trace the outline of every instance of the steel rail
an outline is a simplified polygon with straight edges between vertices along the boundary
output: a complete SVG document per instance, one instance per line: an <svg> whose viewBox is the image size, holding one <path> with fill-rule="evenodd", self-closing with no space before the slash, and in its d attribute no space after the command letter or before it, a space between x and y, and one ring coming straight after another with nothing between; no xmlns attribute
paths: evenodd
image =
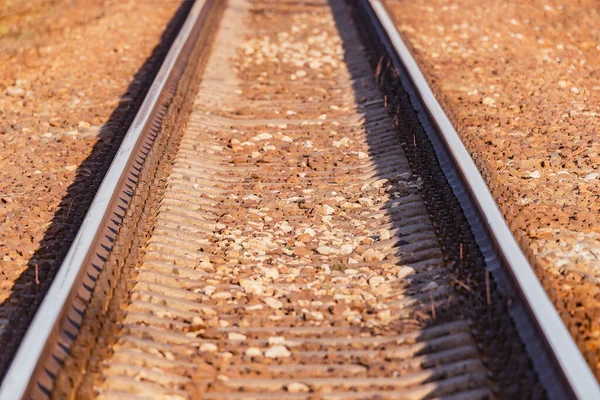
<svg viewBox="0 0 600 400"><path fill-rule="evenodd" d="M379 0L359 0L359 4L381 41L385 43L390 56L404 86L408 84L414 108L424 111L420 116L450 184L461 204L477 238L485 245L485 236L489 236L508 271L495 270L498 279L509 278L520 293L530 320L517 309L511 310L516 326L525 343L535 368L550 398L562 399L566 396L582 399L600 399L600 386L543 288L532 267L511 232L482 176L446 114L434 95L428 83L400 34L394 21L383 2ZM481 248L486 258L494 258L491 253L495 249ZM535 333L542 337L542 344L531 336ZM483 232L477 220L482 221L487 232ZM468 211L475 206L478 215ZM536 332L530 331L532 319ZM446 161L456 166L443 165ZM555 365L547 365L549 360ZM563 382L558 382L553 379L558 378ZM468 193L463 192L466 186ZM540 344L548 348L540 348Z"/></svg>
<svg viewBox="0 0 600 400"><path fill-rule="evenodd" d="M153 140L151 132L164 113L165 99L176 82L176 73L180 72L188 54L196 41L201 25L210 18L210 11L220 0L196 0L168 52L147 94L95 196L82 224L54 280L27 331L0 387L0 400L44 397L49 396L56 369L60 367L77 335L78 328L95 283L94 274L98 274L105 260L105 255L109 252L133 191L137 184L136 171L140 170ZM58 348L60 355L56 354Z"/></svg>

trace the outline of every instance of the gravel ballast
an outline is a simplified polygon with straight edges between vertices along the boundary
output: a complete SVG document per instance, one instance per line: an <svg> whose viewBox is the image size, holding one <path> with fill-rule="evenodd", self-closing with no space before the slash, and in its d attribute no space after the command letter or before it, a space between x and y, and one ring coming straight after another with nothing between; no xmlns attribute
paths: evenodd
<svg viewBox="0 0 600 400"><path fill-rule="evenodd" d="M36 308L48 287L73 238L108 165L135 112L176 28L172 20L179 20L191 3L178 0L159 1L143 0L39 0L31 1L17 0L0 4L0 345L4 353L0 360L1 375Z"/></svg>
<svg viewBox="0 0 600 400"><path fill-rule="evenodd" d="M600 60L600 16L596 4L590 1L567 3L552 1L513 2L491 1L483 3L476 1L417 0L411 2L387 1L401 32L481 171L516 237L534 265L540 278L591 366L598 376L599 348L600 288L597 284L600 274L600 189L598 132L600 107L600 86L597 66Z"/></svg>

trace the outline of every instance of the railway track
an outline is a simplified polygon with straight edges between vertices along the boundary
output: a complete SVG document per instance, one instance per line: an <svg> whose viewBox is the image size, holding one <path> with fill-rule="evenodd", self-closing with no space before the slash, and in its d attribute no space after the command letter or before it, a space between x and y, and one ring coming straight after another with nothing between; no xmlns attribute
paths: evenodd
<svg viewBox="0 0 600 400"><path fill-rule="evenodd" d="M378 1L306 1L233 0L196 2L129 132L43 305L38 313L0 389L0 398L48 398L293 399L552 398L596 398L599 392L594 379L502 220L476 170Z"/></svg>

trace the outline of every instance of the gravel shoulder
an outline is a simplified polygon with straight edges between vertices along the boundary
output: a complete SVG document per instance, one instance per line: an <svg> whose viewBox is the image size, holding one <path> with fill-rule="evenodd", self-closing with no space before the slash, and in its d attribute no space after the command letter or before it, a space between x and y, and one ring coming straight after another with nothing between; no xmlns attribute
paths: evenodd
<svg viewBox="0 0 600 400"><path fill-rule="evenodd" d="M0 363L5 364L22 333L16 320L30 318L72 239L97 185L136 105L160 55L156 47L166 37L163 32L182 4L182 0L28 0L17 0L0 4L0 321L1 347L7 350Z"/></svg>
<svg viewBox="0 0 600 400"><path fill-rule="evenodd" d="M444 107L477 163L518 240L534 264L544 285L594 371L599 377L600 345L599 335L600 297L600 162L598 134L600 107L600 89L598 65L600 61L600 16L596 3L588 1L566 3L549 0L524 2L458 0L418 0L409 2L390 0L386 2L395 17L399 28Z"/></svg>

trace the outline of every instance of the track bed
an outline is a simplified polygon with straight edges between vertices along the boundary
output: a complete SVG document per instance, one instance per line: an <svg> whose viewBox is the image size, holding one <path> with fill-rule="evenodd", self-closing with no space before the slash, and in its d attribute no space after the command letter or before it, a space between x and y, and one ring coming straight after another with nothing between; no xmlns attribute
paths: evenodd
<svg viewBox="0 0 600 400"><path fill-rule="evenodd" d="M218 398L312 398L317 391L324 398L424 398L451 395L473 398L491 397L500 390L471 331L470 306L454 287L469 284L457 281L448 267L420 194L420 180L412 174L365 53L342 2L290 2L232 1L227 9L167 183L141 265L131 279L131 302L125 306L114 350L100 370L97 392L104 399L131 397ZM526 356L512 375L527 371Z"/></svg>

